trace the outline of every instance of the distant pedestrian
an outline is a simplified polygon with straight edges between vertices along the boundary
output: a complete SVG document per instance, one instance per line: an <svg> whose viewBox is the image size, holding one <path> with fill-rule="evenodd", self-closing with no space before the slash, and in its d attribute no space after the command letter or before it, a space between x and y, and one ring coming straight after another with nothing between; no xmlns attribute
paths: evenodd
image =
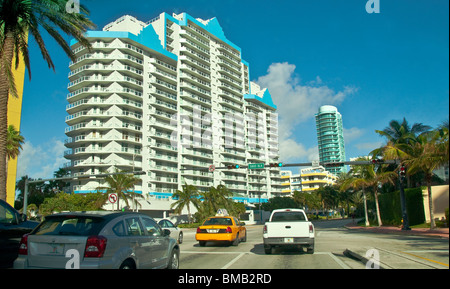
<svg viewBox="0 0 450 289"><path fill-rule="evenodd" d="M353 212L351 215L352 219L352 223L355 224L355 215Z"/></svg>

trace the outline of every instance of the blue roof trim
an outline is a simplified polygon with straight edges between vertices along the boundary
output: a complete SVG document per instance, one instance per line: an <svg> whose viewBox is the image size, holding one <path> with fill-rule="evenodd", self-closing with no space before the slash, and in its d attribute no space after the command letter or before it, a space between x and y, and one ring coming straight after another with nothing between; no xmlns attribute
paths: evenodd
<svg viewBox="0 0 450 289"><path fill-rule="evenodd" d="M220 24L216 17L210 19L206 25L200 22L190 15L184 12L183 15L183 21L176 21L178 22L180 26L187 26L187 20L189 20L199 26L202 27L210 33L234 48L240 52L241 52L241 48L236 45L227 39Z"/></svg>
<svg viewBox="0 0 450 289"><path fill-rule="evenodd" d="M161 44L159 37L156 33L152 25L148 25L137 35L129 32L123 31L89 31L84 35L87 37L96 38L127 38L137 42L155 51L173 59L177 61L178 59L177 55L167 51ZM77 43L77 39L72 39L70 44L73 45Z"/></svg>
<svg viewBox="0 0 450 289"><path fill-rule="evenodd" d="M206 25L200 22L196 19L190 15L184 12L183 15L183 20L178 20L166 13L164 13L164 16L171 21L181 26L187 26L187 22L188 20L192 22L201 27L210 33L226 43L234 48L240 52L241 52L241 48L227 39L220 24L216 17L210 19ZM244 64L248 65L248 63L241 60Z"/></svg>
<svg viewBox="0 0 450 289"><path fill-rule="evenodd" d="M266 89L262 97L252 94L244 94L244 99L249 100L255 100L275 109L277 109L277 107L273 102L272 98L268 90L269 89Z"/></svg>
<svg viewBox="0 0 450 289"><path fill-rule="evenodd" d="M74 193L77 194L82 194L95 193L99 192L102 193L106 193L107 191L103 189L104 190L75 190ZM142 194L142 191L138 190L134 191L135 193ZM128 191L126 192L133 192L130 190Z"/></svg>

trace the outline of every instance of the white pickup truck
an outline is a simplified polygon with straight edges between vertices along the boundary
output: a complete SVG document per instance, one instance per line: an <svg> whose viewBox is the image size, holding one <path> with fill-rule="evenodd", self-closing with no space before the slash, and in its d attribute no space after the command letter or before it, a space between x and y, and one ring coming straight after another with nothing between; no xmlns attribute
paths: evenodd
<svg viewBox="0 0 450 289"><path fill-rule="evenodd" d="M307 253L312 254L314 253L314 241L315 233L313 224L309 222L305 213L304 210L298 209L278 209L273 211L268 222L265 223L263 230L264 249L266 254L272 254L272 247L290 247L294 246L302 248L307 247Z"/></svg>

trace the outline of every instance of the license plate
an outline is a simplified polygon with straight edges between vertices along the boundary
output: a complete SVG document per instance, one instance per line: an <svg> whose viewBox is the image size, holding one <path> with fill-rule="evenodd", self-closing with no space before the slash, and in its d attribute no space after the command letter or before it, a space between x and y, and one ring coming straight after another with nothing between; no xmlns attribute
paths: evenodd
<svg viewBox="0 0 450 289"><path fill-rule="evenodd" d="M287 243L293 243L294 242L294 238L284 238L284 242Z"/></svg>
<svg viewBox="0 0 450 289"><path fill-rule="evenodd" d="M218 233L219 230L217 229L207 229L207 232L210 233Z"/></svg>
<svg viewBox="0 0 450 289"><path fill-rule="evenodd" d="M48 252L46 253L53 255L63 255L64 253L64 244L49 244L48 248Z"/></svg>

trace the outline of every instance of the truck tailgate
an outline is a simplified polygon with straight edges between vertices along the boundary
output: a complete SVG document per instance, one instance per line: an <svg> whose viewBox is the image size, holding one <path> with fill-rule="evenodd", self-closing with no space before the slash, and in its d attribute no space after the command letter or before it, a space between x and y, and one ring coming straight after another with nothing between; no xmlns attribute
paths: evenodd
<svg viewBox="0 0 450 289"><path fill-rule="evenodd" d="M275 222L266 222L267 230L267 238L286 237L310 237L309 228L310 222L305 221L303 222L290 222L286 223L286 222L281 223Z"/></svg>

